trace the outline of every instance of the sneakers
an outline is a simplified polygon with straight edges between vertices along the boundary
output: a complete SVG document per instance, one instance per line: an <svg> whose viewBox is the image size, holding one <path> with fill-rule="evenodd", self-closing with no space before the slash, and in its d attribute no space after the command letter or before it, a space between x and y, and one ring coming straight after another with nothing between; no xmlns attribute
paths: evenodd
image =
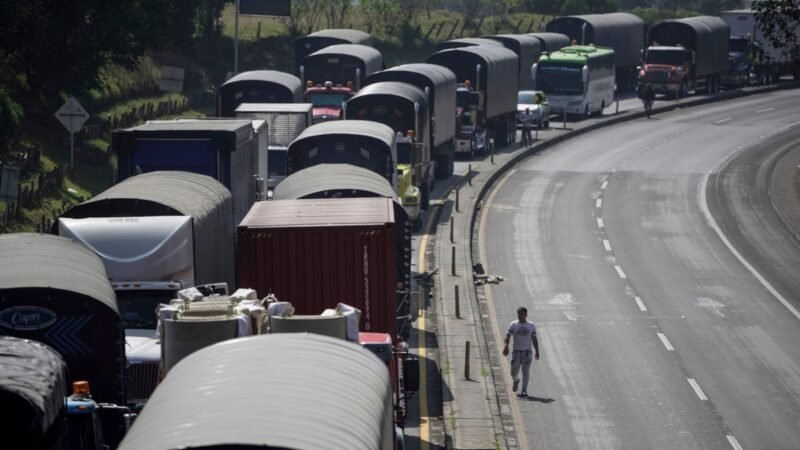
<svg viewBox="0 0 800 450"><path fill-rule="evenodd" d="M519 380L517 379L513 381L512 390L514 392L516 392L518 388L519 382Z"/></svg>
<svg viewBox="0 0 800 450"><path fill-rule="evenodd" d="M521 397L527 397L528 395L526 391L522 391L519 395Z"/></svg>

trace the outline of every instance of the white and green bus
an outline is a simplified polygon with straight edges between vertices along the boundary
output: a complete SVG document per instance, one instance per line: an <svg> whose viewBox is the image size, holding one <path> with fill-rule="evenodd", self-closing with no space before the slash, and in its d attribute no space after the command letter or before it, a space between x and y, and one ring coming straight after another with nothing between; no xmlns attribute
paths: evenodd
<svg viewBox="0 0 800 450"><path fill-rule="evenodd" d="M604 47L572 45L551 53L542 55L538 62L531 69L536 88L546 93L553 113L561 114L565 112L586 117L592 114L602 114L603 109L613 103L615 92L615 69L613 49Z"/></svg>

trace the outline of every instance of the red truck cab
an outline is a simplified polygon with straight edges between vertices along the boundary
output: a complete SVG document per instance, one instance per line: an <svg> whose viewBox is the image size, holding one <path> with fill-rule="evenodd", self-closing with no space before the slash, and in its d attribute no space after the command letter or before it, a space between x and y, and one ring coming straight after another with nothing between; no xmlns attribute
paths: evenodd
<svg viewBox="0 0 800 450"><path fill-rule="evenodd" d="M344 119L344 111L342 106L354 93L353 86L351 81L344 85L339 84L335 85L330 81L320 84L314 84L313 80L308 80L306 84L305 97L307 103L312 103L312 120L314 124L327 121Z"/></svg>

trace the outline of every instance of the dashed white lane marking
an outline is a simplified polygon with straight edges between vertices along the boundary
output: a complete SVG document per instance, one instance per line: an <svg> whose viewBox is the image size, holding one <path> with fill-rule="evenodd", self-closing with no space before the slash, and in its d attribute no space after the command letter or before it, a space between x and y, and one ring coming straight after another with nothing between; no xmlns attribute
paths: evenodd
<svg viewBox="0 0 800 450"><path fill-rule="evenodd" d="M621 266L617 265L614 266L614 267L620 277L620 278L625 279L627 278L626 275L622 269Z"/></svg>
<svg viewBox="0 0 800 450"><path fill-rule="evenodd" d="M717 124L721 124L729 121L733 119L730 117L727 118L718 120L713 123Z"/></svg>
<svg viewBox="0 0 800 450"><path fill-rule="evenodd" d="M700 400L704 400L704 401L708 400L707 396L704 393L695 379L689 377L688 381L691 386Z"/></svg>
<svg viewBox="0 0 800 450"><path fill-rule="evenodd" d="M647 309L644 303L640 297L639 296L635 296L634 298L639 308L642 312L646 312L648 310Z"/></svg>
<svg viewBox="0 0 800 450"><path fill-rule="evenodd" d="M762 110L757 110L756 113L762 113L772 111L776 108L772 107L769 107L771 108L760 109Z"/></svg>
<svg viewBox="0 0 800 450"><path fill-rule="evenodd" d="M674 348L666 336L662 333L657 333L657 335L661 341L662 343L668 351L674 351Z"/></svg>
<svg viewBox="0 0 800 450"><path fill-rule="evenodd" d="M604 222L602 218L597 218L597 224L599 228L604 228Z"/></svg>
<svg viewBox="0 0 800 450"><path fill-rule="evenodd" d="M608 181L604 181L601 185L601 190L605 190L606 189L608 185Z"/></svg>
<svg viewBox="0 0 800 450"><path fill-rule="evenodd" d="M598 209L602 207L602 199L598 198L596 201L596 208L598 208Z"/></svg>
<svg viewBox="0 0 800 450"><path fill-rule="evenodd" d="M610 242L607 240L603 240L603 244L606 251L609 252L612 250Z"/></svg>
<svg viewBox="0 0 800 450"><path fill-rule="evenodd" d="M729 436L726 436L729 442L733 449L738 450L743 450L743 448L735 437L731 435L727 435Z"/></svg>

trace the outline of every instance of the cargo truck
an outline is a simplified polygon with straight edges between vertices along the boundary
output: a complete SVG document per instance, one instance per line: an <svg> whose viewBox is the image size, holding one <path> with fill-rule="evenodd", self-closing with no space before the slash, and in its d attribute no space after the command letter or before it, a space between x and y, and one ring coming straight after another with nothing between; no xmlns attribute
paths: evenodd
<svg viewBox="0 0 800 450"><path fill-rule="evenodd" d="M267 124L268 134L268 173L267 180L268 196L287 175L287 155L289 144L295 139L307 128L313 124L312 113L312 105L308 103L242 103L236 109L236 117L264 120Z"/></svg>
<svg viewBox="0 0 800 450"><path fill-rule="evenodd" d="M295 39L294 44L294 62L296 74L300 75L300 68L305 57L317 51L329 46L341 44L358 44L373 47L373 40L371 35L363 31L351 29L323 29Z"/></svg>
<svg viewBox="0 0 800 450"><path fill-rule="evenodd" d="M230 290L235 287L234 262L234 225L230 192L220 183L208 176L185 172L162 172L158 171L131 177L63 213L54 226L53 232L81 243L93 251L101 258L116 295L125 328L127 365L127 398L130 403L144 403L158 383L160 353L158 345L156 309L159 304L167 304L183 289L200 285L224 283Z"/></svg>
<svg viewBox="0 0 800 450"><path fill-rule="evenodd" d="M327 336L303 333L287 333L255 336L225 341L199 350L180 361L158 388L120 445L120 449L175 450L189 448L227 448L246 449L281 448L303 450L334 448L353 450L389 450L402 448L393 423L394 411L392 386L387 366L370 351L355 343Z"/></svg>
<svg viewBox="0 0 800 450"><path fill-rule="evenodd" d="M729 25L731 36L730 41L729 56L733 58L731 69L724 75L723 84L731 85L741 81L742 66L748 68L757 83L764 84L773 82L785 75L790 75L797 79L800 75L800 64L792 58L788 48L774 47L758 26L756 20L756 12L751 9L742 9L738 10L724 11L719 16ZM800 27L795 27L795 40L800 40Z"/></svg>
<svg viewBox="0 0 800 450"><path fill-rule="evenodd" d="M67 366L60 354L50 347L37 341L7 336L0 336L0 397L3 407L0 411L0 430L5 448L23 449L74 450L106 450L117 445L122 436L118 435L113 442L113 428L103 436L103 421L110 425L108 413L118 408L114 405L96 403L91 396L91 387L86 381L78 381L72 384L72 390L68 390ZM120 419L125 420L124 416L118 415Z"/></svg>
<svg viewBox="0 0 800 450"><path fill-rule="evenodd" d="M103 409L97 412L103 428L104 444L114 449L126 430L126 394L124 332L116 298L99 257L84 246L69 239L45 234L13 233L0 236L0 314L0 334L42 343L59 353L68 367L66 383L86 381L91 388L92 399ZM32 380L35 374L28 372L23 375L26 380ZM65 400L60 391L52 401ZM58 372L58 367L52 366L52 373ZM15 415L22 411L13 410ZM4 403L4 409L11 406Z"/></svg>
<svg viewBox="0 0 800 450"><path fill-rule="evenodd" d="M372 47L355 44L340 44L326 47L305 57L300 68L300 74L305 86L305 101L313 105L313 113L314 123L342 119L343 115L342 105L362 86L365 77L383 68L382 56L380 52Z"/></svg>
<svg viewBox="0 0 800 450"><path fill-rule="evenodd" d="M721 75L727 68L729 63L728 47L730 34L730 28L726 22L719 17L705 16L697 16L688 18L663 20L651 27L648 34L648 46L645 52L643 64L639 73L639 82L640 90L646 84L650 84L655 92L676 98L683 97L701 90L711 94L719 91Z"/></svg>
<svg viewBox="0 0 800 450"><path fill-rule="evenodd" d="M541 53L541 41L533 36L521 34L501 34L482 36L485 38L495 40L499 42L506 48L514 52L518 57L518 90L529 90L533 89L533 81L531 71L532 65L539 60Z"/></svg>
<svg viewBox="0 0 800 450"><path fill-rule="evenodd" d="M292 174L304 169L320 164L350 164L370 170L386 180L400 199L411 224L417 224L421 221L420 206L421 197L419 189L414 185L410 165L398 164L395 132L388 126L377 122L358 120L344 120L317 124L307 129L290 144L287 159L287 173Z"/></svg>
<svg viewBox="0 0 800 450"><path fill-rule="evenodd" d="M456 100L456 76L450 69L436 64L416 63L397 66L372 74L365 80L364 85L390 81L407 83L415 86L423 91L426 95L430 111L429 118L430 141L428 145L432 150L431 158L436 162L435 172L436 178L445 179L450 177L454 170L456 126L455 122Z"/></svg>
<svg viewBox="0 0 800 450"><path fill-rule="evenodd" d="M455 74L458 82L456 93L456 153L467 154L472 156L476 153L488 153L493 139L496 145L503 147L516 141L517 90L519 69L517 55L501 45L495 46L481 45L449 49L436 52L427 59L427 63L440 65L449 69Z"/></svg>
<svg viewBox="0 0 800 450"><path fill-rule="evenodd" d="M406 337L409 331L410 319L410 303L412 251L411 235L412 225L400 200L391 186L378 174L367 169L349 164L319 164L293 173L276 189L274 199L281 200L340 198L384 197L392 200L395 220L395 275L397 290L397 307L398 327L400 335Z"/></svg>
<svg viewBox="0 0 800 450"><path fill-rule="evenodd" d="M446 50L448 49L459 48L483 45L494 46L504 46L501 42L483 37L466 37L464 38L458 38L440 42L436 46L436 51Z"/></svg>
<svg viewBox="0 0 800 450"><path fill-rule="evenodd" d="M386 125L396 133L397 162L396 170L405 176L408 172L411 176L411 182L420 194L419 208L425 210L429 207L430 195L435 183L435 164L432 160L430 129L430 111L427 97L424 91L411 84L398 82L378 82L363 88L347 102L348 118L357 120L377 122ZM406 200L404 195L403 200L405 206Z"/></svg>
<svg viewBox="0 0 800 450"><path fill-rule="evenodd" d="M118 181L122 181L137 174L155 171L186 171L210 176L223 184L232 194L234 223L239 223L255 201L266 198L266 180L269 171L267 154L268 144L266 121L260 120L236 119L177 119L179 120L149 121L142 125L127 129L115 130L112 134L112 146L118 156Z"/></svg>
<svg viewBox="0 0 800 450"><path fill-rule="evenodd" d="M596 14L559 17L550 21L546 26L547 32L564 34L569 37L573 45L604 47L610 48L614 51L615 59L614 63L616 72L615 77L617 90L621 92L628 92L636 90L637 74L637 68L641 62L642 52L645 46L646 36L646 24L641 18L633 14L621 12L616 13Z"/></svg>
<svg viewBox="0 0 800 450"><path fill-rule="evenodd" d="M218 90L216 111L218 117L229 118L236 117L235 111L237 106L243 103L298 103L303 101L303 84L299 78L291 74L273 70L257 70L240 73L231 78L221 85Z"/></svg>
<svg viewBox="0 0 800 450"><path fill-rule="evenodd" d="M254 289L262 295L271 293L294 304L297 314L316 314L341 302L359 309L361 313L359 330L385 332L394 337L398 336L396 310L395 245L396 228L392 200L385 198L335 198L331 199L277 200L256 203L238 228L238 286Z"/></svg>

